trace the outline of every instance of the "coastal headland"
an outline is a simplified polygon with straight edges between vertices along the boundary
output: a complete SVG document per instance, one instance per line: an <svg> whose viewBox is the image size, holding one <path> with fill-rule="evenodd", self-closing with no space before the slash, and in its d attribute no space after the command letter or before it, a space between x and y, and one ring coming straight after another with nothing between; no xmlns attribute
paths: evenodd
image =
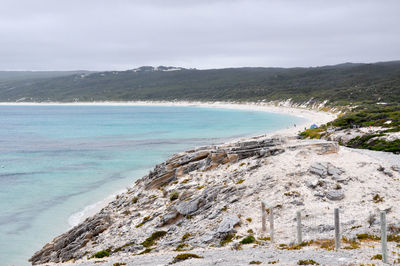
<svg viewBox="0 0 400 266"><path fill-rule="evenodd" d="M171 263L186 265L225 265L272 264L291 265L306 261L330 265L360 263L371 263L371 259L380 252L380 235L379 212L385 210L387 214L390 257L392 262L400 251L397 235L400 231L399 207L396 203L400 196L400 155L375 152L365 152L340 146L334 141L297 139L297 133L312 124L324 124L334 119L336 114L309 109L291 105L286 102L248 104L179 102L137 102L125 104L158 105L191 105L222 108L235 108L284 113L305 117L309 122L269 134L233 140L223 144L198 147L173 155L136 182L125 192L118 195L99 212L47 244L29 260L34 264L50 265L60 263L64 265L164 265ZM335 207L340 209L342 250L334 251L334 222L333 215ZM297 244L296 227L296 214L301 211L303 242ZM273 212L274 229L262 227L263 216L271 217ZM120 104L116 103L93 103L98 104ZM376 265L380 260L373 260Z"/></svg>

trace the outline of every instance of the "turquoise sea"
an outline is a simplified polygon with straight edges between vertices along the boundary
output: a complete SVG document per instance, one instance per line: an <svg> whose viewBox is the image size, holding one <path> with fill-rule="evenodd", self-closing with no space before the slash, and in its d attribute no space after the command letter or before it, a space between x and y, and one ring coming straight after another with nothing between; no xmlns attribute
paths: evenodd
<svg viewBox="0 0 400 266"><path fill-rule="evenodd" d="M196 146L214 143L220 143L227 139L249 135L261 134L285 128L303 122L301 118L286 115L252 111L206 108L199 107L125 106L11 106L2 105L0 111L0 265L28 265L27 259L47 242L70 228L90 206L119 191L133 184L135 180L146 174L156 163L160 163L174 153Z"/></svg>

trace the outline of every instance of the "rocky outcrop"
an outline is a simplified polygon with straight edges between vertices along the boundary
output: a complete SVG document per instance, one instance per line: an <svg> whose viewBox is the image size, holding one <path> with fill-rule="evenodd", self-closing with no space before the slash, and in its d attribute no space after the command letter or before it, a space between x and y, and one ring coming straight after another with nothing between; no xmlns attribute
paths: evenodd
<svg viewBox="0 0 400 266"><path fill-rule="evenodd" d="M151 243L151 249L158 250L175 248L184 241L189 247L204 247L208 244L218 245L228 235L236 233L249 223L249 219L240 218L239 210L234 206L241 206L261 193L269 191L279 183L269 175L267 164L273 164L276 157L281 156L286 152L301 152L319 154L330 154L338 149L337 143L323 141L301 142L294 140L261 137L217 146L202 147L176 154L164 162L158 165L147 175L137 181L134 186L111 202L99 213L47 244L29 260L34 264L57 262L64 262L71 259L89 258L100 251L106 251L111 254L123 252L145 252L148 244L142 245L156 231L163 237ZM307 185L314 190L329 191L330 186L326 185L327 176L341 176L343 171L329 163L314 163L309 172L318 177ZM287 207L303 206L306 199L293 191L287 194ZM334 193L323 194L327 199L338 200L341 196ZM306 168L290 176L297 178L308 173ZM259 181L245 181L262 176ZM280 169L279 174L285 176Z"/></svg>
<svg viewBox="0 0 400 266"><path fill-rule="evenodd" d="M153 171L150 172L148 176L144 177L140 182L144 182L146 189L156 189L177 179L177 177L182 176L196 170L207 171L215 168L222 164L233 162L255 156L261 157L272 156L282 153L285 150L280 146L285 143L282 139L273 139L255 140L233 143L229 145L202 147L197 149L184 152L173 156L165 162L156 166Z"/></svg>
<svg viewBox="0 0 400 266"><path fill-rule="evenodd" d="M108 215L96 215L96 216L89 218L84 222L56 238L50 243L46 244L42 249L34 254L29 260L33 264L41 264L51 262L64 262L74 258L78 258L84 256L80 249L84 247L91 239L96 237L108 228L112 223L112 221Z"/></svg>

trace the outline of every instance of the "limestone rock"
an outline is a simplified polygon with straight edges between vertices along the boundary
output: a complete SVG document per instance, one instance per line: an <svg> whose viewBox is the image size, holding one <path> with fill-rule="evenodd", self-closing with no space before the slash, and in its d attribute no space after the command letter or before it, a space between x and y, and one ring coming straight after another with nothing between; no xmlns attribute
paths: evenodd
<svg viewBox="0 0 400 266"><path fill-rule="evenodd" d="M29 260L33 264L42 264L47 263L51 261L56 262L64 262L73 258L74 258L75 254L78 254L79 249L86 245L86 244L91 238L95 237L107 229L112 223L111 218L107 215L97 215L88 219L83 223L73 228L69 231L58 237L53 240L52 243L46 244L43 249L35 253Z"/></svg>
<svg viewBox="0 0 400 266"><path fill-rule="evenodd" d="M330 190L326 193L326 197L331 200L337 201L338 200L342 200L345 196L343 191L341 190Z"/></svg>
<svg viewBox="0 0 400 266"><path fill-rule="evenodd" d="M196 211L198 210L199 206L199 199L195 199L187 202L183 202L179 203L176 207L176 209L179 213L183 215L187 215L191 214Z"/></svg>
<svg viewBox="0 0 400 266"><path fill-rule="evenodd" d="M306 181L306 186L313 189L316 188L319 184L319 180L315 178L313 178Z"/></svg>
<svg viewBox="0 0 400 266"><path fill-rule="evenodd" d="M309 171L314 174L318 175L323 178L328 174L328 164L323 162L315 162L310 166Z"/></svg>
<svg viewBox="0 0 400 266"><path fill-rule="evenodd" d="M172 211L164 215L161 219L159 226L162 226L170 224L175 222L179 217L179 213L176 211Z"/></svg>
<svg viewBox="0 0 400 266"><path fill-rule="evenodd" d="M225 217L224 217L217 230L218 233L229 233L233 231L234 231L234 226L240 223L240 219L235 215L230 215Z"/></svg>
<svg viewBox="0 0 400 266"><path fill-rule="evenodd" d="M330 164L328 167L328 175L335 176L336 176L340 175L344 173L344 170L341 169L334 166Z"/></svg>
<svg viewBox="0 0 400 266"><path fill-rule="evenodd" d="M200 239L201 242L205 244L209 243L215 238L216 234L215 232L210 232L212 233L207 233L203 235Z"/></svg>

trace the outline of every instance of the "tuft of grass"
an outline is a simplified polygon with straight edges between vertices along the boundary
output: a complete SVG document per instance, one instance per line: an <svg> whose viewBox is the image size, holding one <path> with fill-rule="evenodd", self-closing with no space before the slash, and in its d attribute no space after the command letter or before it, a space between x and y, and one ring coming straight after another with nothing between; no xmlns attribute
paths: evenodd
<svg viewBox="0 0 400 266"><path fill-rule="evenodd" d="M157 240L165 236L168 233L165 231L156 231L149 237L144 241L141 243L143 246L148 248L149 247L154 245Z"/></svg>
<svg viewBox="0 0 400 266"><path fill-rule="evenodd" d="M106 250L101 250L103 251L100 251L96 253L91 257L93 258L101 258L110 256L110 252Z"/></svg>
<svg viewBox="0 0 400 266"><path fill-rule="evenodd" d="M255 240L254 236L250 235L251 236L248 236L244 238L239 242L242 244L248 244L256 242L256 238Z"/></svg>
<svg viewBox="0 0 400 266"><path fill-rule="evenodd" d="M179 193L177 191L173 191L170 195L170 197L169 197L171 202L179 198Z"/></svg>
<svg viewBox="0 0 400 266"><path fill-rule="evenodd" d="M321 128L307 129L299 134L300 137L304 138L319 139L321 138L321 134L325 132L325 130L327 129L319 127Z"/></svg>
<svg viewBox="0 0 400 266"><path fill-rule="evenodd" d="M184 241L193 235L189 234L191 233L186 233L182 236L181 240L182 238L182 241Z"/></svg>
<svg viewBox="0 0 400 266"><path fill-rule="evenodd" d="M138 203L136 202L140 199L138 197L134 197L131 202L132 202L132 204Z"/></svg>
<svg viewBox="0 0 400 266"><path fill-rule="evenodd" d="M235 236L235 234L233 233L231 233L227 235L220 241L220 245L223 246L224 246L229 243L232 242Z"/></svg>
<svg viewBox="0 0 400 266"><path fill-rule="evenodd" d="M245 179L241 179L235 183L237 185L242 183L246 180Z"/></svg>
<svg viewBox="0 0 400 266"><path fill-rule="evenodd" d="M280 261L278 260L274 260L276 261L269 261L268 264L276 264Z"/></svg>
<svg viewBox="0 0 400 266"><path fill-rule="evenodd" d="M355 225L357 226L353 226L349 229L351 230L358 229L356 228L360 228L363 226L361 225Z"/></svg>
<svg viewBox="0 0 400 266"><path fill-rule="evenodd" d="M286 250L298 250L302 248L302 247L309 246L315 242L312 240L308 241L303 241L302 243L294 245L293 244L288 246L287 244L281 244L279 245L279 249Z"/></svg>
<svg viewBox="0 0 400 266"><path fill-rule="evenodd" d="M257 264L258 265L263 263L260 261L250 261L249 264Z"/></svg>
<svg viewBox="0 0 400 266"><path fill-rule="evenodd" d="M299 197L301 194L297 191L290 191L283 194L286 196L291 197Z"/></svg>
<svg viewBox="0 0 400 266"><path fill-rule="evenodd" d="M187 183L193 179L189 178L186 178L188 179L184 179L182 182L181 180L181 184L183 184Z"/></svg>
<svg viewBox="0 0 400 266"><path fill-rule="evenodd" d="M204 188L206 186L204 185L200 185L202 186L198 186L196 189L200 190Z"/></svg>
<svg viewBox="0 0 400 266"><path fill-rule="evenodd" d="M250 223L252 222L252 218L248 217L248 218L245 219Z"/></svg>
<svg viewBox="0 0 400 266"><path fill-rule="evenodd" d="M178 255L174 257L173 261L168 264L172 264L180 262L188 259L197 258L204 258L196 254L188 253L181 253L183 254L178 254Z"/></svg>
<svg viewBox="0 0 400 266"><path fill-rule="evenodd" d="M126 263L121 262L117 262L112 265L114 266L119 266L126 265Z"/></svg>
<svg viewBox="0 0 400 266"><path fill-rule="evenodd" d="M175 250L176 251L184 251L186 250L184 249L189 247L189 245L185 243L180 243L182 244L179 244Z"/></svg>
<svg viewBox="0 0 400 266"><path fill-rule="evenodd" d="M130 246L134 244L134 242L129 242L131 243L124 244L124 245L117 248L112 252L114 253L121 251L123 248Z"/></svg>
<svg viewBox="0 0 400 266"><path fill-rule="evenodd" d="M331 250L334 250L335 244L334 240L330 239L325 239L321 240L317 240L313 242L321 248L329 251Z"/></svg>
<svg viewBox="0 0 400 266"><path fill-rule="evenodd" d="M342 239L343 242L349 245L342 248L344 249L351 250L355 249L359 249L361 247L359 242L358 242L354 240L347 239L347 238L343 236Z"/></svg>
<svg viewBox="0 0 400 266"><path fill-rule="evenodd" d="M150 218L150 216L145 216L147 217L144 217L141 223L137 225L136 224L136 228L138 228L144 225Z"/></svg>
<svg viewBox="0 0 400 266"><path fill-rule="evenodd" d="M366 233L361 233L363 234L358 234L356 235L358 240L363 241L376 241L380 240L380 237L374 235L370 235Z"/></svg>
<svg viewBox="0 0 400 266"><path fill-rule="evenodd" d="M146 248L146 249L138 254L139 255L147 254L151 252L153 249L151 248Z"/></svg>
<svg viewBox="0 0 400 266"><path fill-rule="evenodd" d="M387 241L392 242L400 243L400 235L395 235L391 234L387 236Z"/></svg>
<svg viewBox="0 0 400 266"><path fill-rule="evenodd" d="M382 197L378 194L376 194L373 198L373 202L375 203L379 203L384 201L384 197Z"/></svg>
<svg viewBox="0 0 400 266"><path fill-rule="evenodd" d="M263 241L269 241L272 239L269 237L259 237L258 240Z"/></svg>
<svg viewBox="0 0 400 266"><path fill-rule="evenodd" d="M299 260L297 264L300 265L318 265L320 264L311 259L307 259L309 260Z"/></svg>
<svg viewBox="0 0 400 266"><path fill-rule="evenodd" d="M371 256L371 260L382 260L382 254L377 254L372 257Z"/></svg>

